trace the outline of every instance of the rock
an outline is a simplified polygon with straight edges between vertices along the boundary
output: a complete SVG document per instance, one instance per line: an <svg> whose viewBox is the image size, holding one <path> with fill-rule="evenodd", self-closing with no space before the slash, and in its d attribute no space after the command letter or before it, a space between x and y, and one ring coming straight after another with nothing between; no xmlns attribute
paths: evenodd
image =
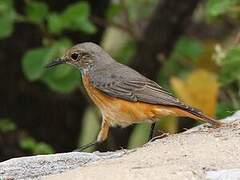
<svg viewBox="0 0 240 180"><path fill-rule="evenodd" d="M50 155L41 155L25 157L18 158L14 158L0 163L0 179L24 179L31 178L31 179L52 174L59 173L63 172L67 170L76 168L88 163L98 161L104 159L110 159L120 157L126 152L122 151L117 151L115 152L111 152L101 153L97 152L93 153L77 152L62 153Z"/></svg>
<svg viewBox="0 0 240 180"><path fill-rule="evenodd" d="M227 169L227 170L211 171L207 172L206 174L206 178L210 180L221 180L219 179L226 180L239 180L240 178L240 169Z"/></svg>
<svg viewBox="0 0 240 180"><path fill-rule="evenodd" d="M102 153L98 152L90 153L77 152L63 153L51 155L42 155L16 158L0 163L0 179L48 179L52 180L57 179L105 179L103 180L112 179L116 180L129 179L181 179L235 179L240 179L240 175L239 171L240 163L239 157L240 151L240 110L233 115L223 120L227 124L220 128L214 129L206 125L201 125L191 129L183 133L171 135L147 144L140 148L133 150L124 150L113 152L108 152Z"/></svg>

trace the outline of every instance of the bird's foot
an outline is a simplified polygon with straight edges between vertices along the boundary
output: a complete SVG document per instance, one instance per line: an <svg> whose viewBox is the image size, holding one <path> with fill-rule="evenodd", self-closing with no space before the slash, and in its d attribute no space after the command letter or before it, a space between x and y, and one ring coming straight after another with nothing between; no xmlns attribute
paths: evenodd
<svg viewBox="0 0 240 180"><path fill-rule="evenodd" d="M101 143L97 141L93 142L88 144L82 145L77 149L73 150L73 152L81 152L88 148L93 147L91 146L95 146Z"/></svg>

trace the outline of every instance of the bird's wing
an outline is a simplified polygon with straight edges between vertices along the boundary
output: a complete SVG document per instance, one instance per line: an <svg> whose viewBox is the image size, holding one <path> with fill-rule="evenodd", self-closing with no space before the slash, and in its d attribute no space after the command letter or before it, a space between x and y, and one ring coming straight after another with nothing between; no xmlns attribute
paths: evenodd
<svg viewBox="0 0 240 180"><path fill-rule="evenodd" d="M115 71L107 72L104 71L99 73L95 72L91 77L91 83L99 90L110 96L119 98L134 102L143 102L151 104L155 104L173 106L185 108L188 107L183 103L182 103L175 97L170 93L153 81L143 76L137 72L129 68L125 71L117 69Z"/></svg>

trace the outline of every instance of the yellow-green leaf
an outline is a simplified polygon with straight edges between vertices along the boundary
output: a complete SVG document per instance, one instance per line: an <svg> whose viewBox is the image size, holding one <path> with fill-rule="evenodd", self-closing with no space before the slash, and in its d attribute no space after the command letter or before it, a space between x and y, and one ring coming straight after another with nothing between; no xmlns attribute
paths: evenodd
<svg viewBox="0 0 240 180"><path fill-rule="evenodd" d="M216 107L218 93L219 89L219 85L215 76L215 75L205 70L201 69L194 71L188 75L188 77L184 80L180 79L176 77L171 78L171 85L173 89L176 93L179 98L186 103L192 105L192 106L200 109L205 113L211 116L214 116Z"/></svg>

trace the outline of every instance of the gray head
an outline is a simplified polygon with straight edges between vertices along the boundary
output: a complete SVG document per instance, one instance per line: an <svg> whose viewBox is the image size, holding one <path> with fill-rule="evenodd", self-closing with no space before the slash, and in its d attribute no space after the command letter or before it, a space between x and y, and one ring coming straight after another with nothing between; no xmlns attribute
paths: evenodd
<svg viewBox="0 0 240 180"><path fill-rule="evenodd" d="M61 64L69 64L81 70L88 70L94 68L95 70L96 66L98 68L104 67L109 64L114 62L114 61L109 54L104 51L101 47L96 44L89 42L85 42L87 43L82 43L78 44L67 50L65 54L62 57L55 60L47 65L46 67L52 67Z"/></svg>

